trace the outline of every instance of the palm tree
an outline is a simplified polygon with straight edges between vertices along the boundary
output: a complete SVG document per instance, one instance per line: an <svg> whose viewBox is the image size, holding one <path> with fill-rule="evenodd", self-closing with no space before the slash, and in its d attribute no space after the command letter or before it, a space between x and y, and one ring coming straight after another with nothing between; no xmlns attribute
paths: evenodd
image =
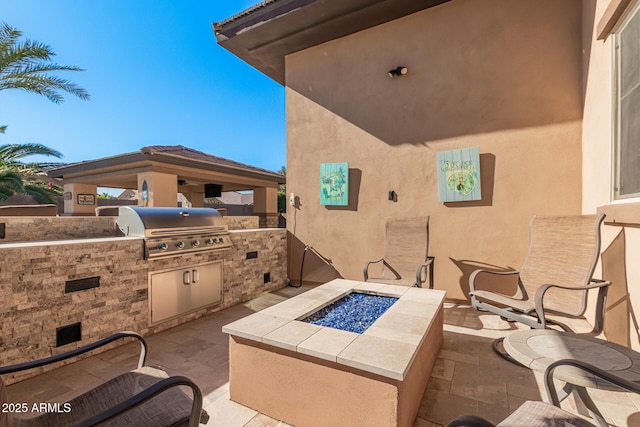
<svg viewBox="0 0 640 427"><path fill-rule="evenodd" d="M55 54L50 46L28 39L22 42L18 41L23 33L4 22L0 26L0 90L9 89L21 89L44 96L55 103L64 103L64 97L58 92L65 91L84 100L90 100L90 95L86 90L65 79L48 74L49 72L62 71L84 71L76 66L62 65L50 61Z"/></svg>
<svg viewBox="0 0 640 427"><path fill-rule="evenodd" d="M49 45L30 40L19 41L23 33L5 23L0 24L0 90L11 89L19 89L42 95L57 104L65 102L60 92L66 92L85 100L90 100L90 95L86 90L65 79L49 74L58 71L83 71L75 66L61 65L50 61L55 54ZM57 163L45 162L36 162L26 163L21 160L25 157L35 155L43 155L61 158L62 153L40 144L9 144L0 146L0 202L16 193L33 195L40 203L54 202L53 196L61 193L61 188L42 182L43 169ZM0 133L4 133L8 126L0 126Z"/></svg>
<svg viewBox="0 0 640 427"><path fill-rule="evenodd" d="M55 203L54 196L61 194L61 188L53 185L50 186L41 179L45 174L43 169L60 164L51 162L22 162L23 158L35 155L43 155L61 158L62 153L40 144L8 144L0 146L0 202L14 194L19 193L31 195L40 203Z"/></svg>

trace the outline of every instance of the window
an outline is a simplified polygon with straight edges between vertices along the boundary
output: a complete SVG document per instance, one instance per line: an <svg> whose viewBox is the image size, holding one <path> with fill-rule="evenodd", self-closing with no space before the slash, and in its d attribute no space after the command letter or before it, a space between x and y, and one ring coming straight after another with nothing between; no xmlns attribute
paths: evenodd
<svg viewBox="0 0 640 427"><path fill-rule="evenodd" d="M640 13L640 9L637 5L623 22L621 26L614 34L615 56L615 165L614 196L617 199L640 197Z"/></svg>
<svg viewBox="0 0 640 427"><path fill-rule="evenodd" d="M623 22L619 29L614 34L615 56L614 54L615 69L615 116L614 120L615 128L615 164L614 199L620 199L634 197L640 197L640 13L640 9L637 5Z"/></svg>

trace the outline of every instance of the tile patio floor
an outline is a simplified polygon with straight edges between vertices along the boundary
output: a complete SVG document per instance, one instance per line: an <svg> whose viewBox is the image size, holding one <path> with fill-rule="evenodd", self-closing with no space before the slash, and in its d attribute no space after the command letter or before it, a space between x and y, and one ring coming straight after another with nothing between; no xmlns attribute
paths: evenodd
<svg viewBox="0 0 640 427"><path fill-rule="evenodd" d="M477 312L468 306L445 304L444 342L422 401L414 427L429 427L443 425L460 414L476 414L498 423L526 400L542 400L544 389L540 376L525 368L506 362L493 353L491 346L493 340L514 330L515 326L502 321L496 316ZM220 331L222 326L256 311L263 309L307 290L309 286L298 289L289 287L259 297L247 302L148 337L149 350L147 364L162 366L170 374L186 375L197 383L205 396L204 406L211 418L207 425L229 427L285 426L287 425L229 400L228 365L228 337ZM116 375L135 368L140 345L131 343L7 387L12 402L63 402ZM640 426L640 396L613 392L595 392L591 395L609 423L616 426ZM570 408L571 402L562 403Z"/></svg>

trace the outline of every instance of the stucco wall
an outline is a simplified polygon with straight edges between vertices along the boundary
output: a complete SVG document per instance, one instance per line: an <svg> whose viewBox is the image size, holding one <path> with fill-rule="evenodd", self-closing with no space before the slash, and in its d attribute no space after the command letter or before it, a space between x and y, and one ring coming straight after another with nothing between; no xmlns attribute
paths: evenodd
<svg viewBox="0 0 640 427"><path fill-rule="evenodd" d="M581 209L581 136L582 102L581 39L582 1L454 0L443 5L287 56L286 61L287 144L287 192L296 195L296 207L288 215L287 226L292 238L290 276L298 280L302 250L308 244L317 252L305 260L303 280L324 281L337 276L361 280L363 263L382 255L385 219L394 216L431 215L430 253L435 256L435 285L454 299L466 298L469 272L478 267L518 268L524 258L528 239L528 222L534 214L579 214ZM436 152L479 145L481 159L482 201L444 204L437 200ZM331 208L319 205L319 163L349 161L350 206ZM401 65L409 68L406 76L389 78L386 71ZM397 192L397 201L386 200L389 189Z"/></svg>
<svg viewBox="0 0 640 427"><path fill-rule="evenodd" d="M605 333L608 339L640 350L640 344L638 320L640 311L640 265L637 261L640 256L640 216L632 214L629 223L615 225L607 221L617 219L609 207L615 207L618 212L632 209L640 200L629 200L624 203L611 202L611 185L613 174L612 99L612 65L613 41L611 36L604 40L596 40L596 28L611 0L585 0L583 18L584 62L584 111L583 134L583 212L590 213L600 210L608 214L603 230L602 265L598 267L602 277L613 282L608 295L607 310L605 321Z"/></svg>

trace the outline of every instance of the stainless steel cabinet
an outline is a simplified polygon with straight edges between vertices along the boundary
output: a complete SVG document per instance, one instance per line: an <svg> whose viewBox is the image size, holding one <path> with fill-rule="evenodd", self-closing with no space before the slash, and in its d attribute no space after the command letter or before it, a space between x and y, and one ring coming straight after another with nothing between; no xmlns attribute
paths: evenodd
<svg viewBox="0 0 640 427"><path fill-rule="evenodd" d="M151 324L153 324L187 313L212 305L221 303L223 298L223 275L222 260L212 263L202 264L189 267L149 273L149 301Z"/></svg>

